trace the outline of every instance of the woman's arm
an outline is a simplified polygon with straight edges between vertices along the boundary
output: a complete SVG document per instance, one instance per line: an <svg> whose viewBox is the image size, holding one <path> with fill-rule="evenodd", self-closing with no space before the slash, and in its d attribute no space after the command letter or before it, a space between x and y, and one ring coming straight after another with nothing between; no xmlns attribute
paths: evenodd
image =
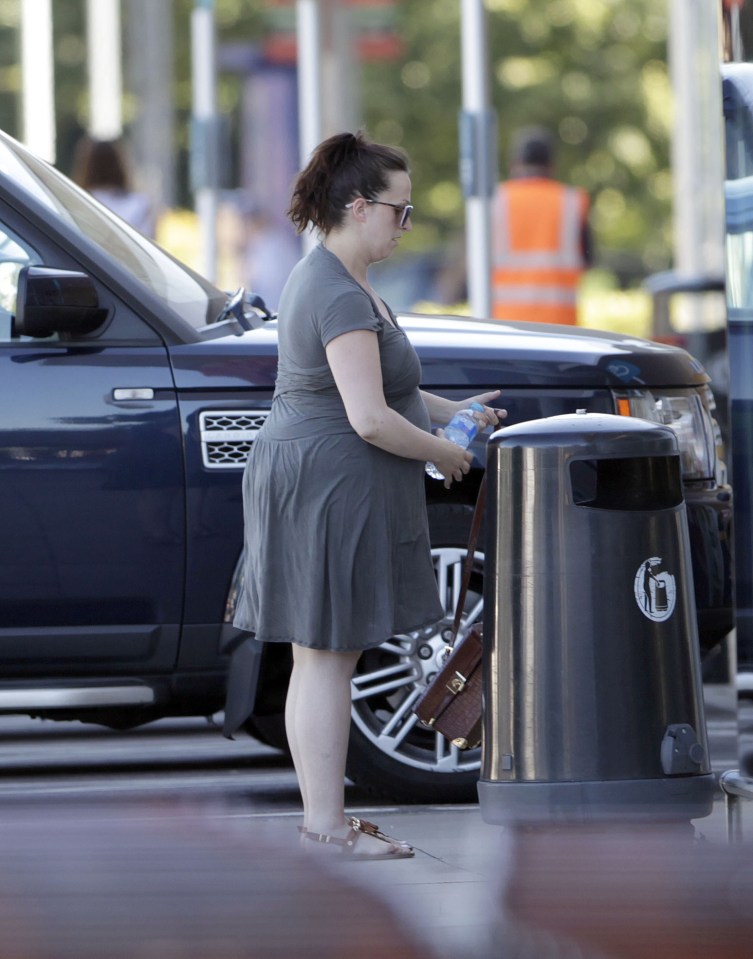
<svg viewBox="0 0 753 959"><path fill-rule="evenodd" d="M424 391L420 391L433 423L444 425L459 411L467 408L472 402L476 402L485 407L484 416L484 427L497 425L501 419L506 418L507 410L491 407L487 405L501 394L500 389L468 397L459 401L455 401Z"/></svg>
<svg viewBox="0 0 753 959"><path fill-rule="evenodd" d="M453 480L459 480L469 471L472 454L445 440L415 426L387 405L384 394L377 337L375 333L367 330L357 330L340 335L329 342L326 347L327 359L344 404L350 424L362 439L390 453L412 459L433 462L445 478L445 486L449 487Z"/></svg>

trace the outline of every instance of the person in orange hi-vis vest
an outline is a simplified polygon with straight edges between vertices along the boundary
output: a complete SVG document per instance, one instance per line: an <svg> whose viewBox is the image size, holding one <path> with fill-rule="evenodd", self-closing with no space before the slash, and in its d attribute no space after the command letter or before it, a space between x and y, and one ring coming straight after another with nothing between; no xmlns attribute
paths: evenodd
<svg viewBox="0 0 753 959"><path fill-rule="evenodd" d="M584 271L591 264L591 239L588 223L589 197L583 189L559 183L552 176L552 141L547 131L537 128L520 131L513 147L509 179L498 186L493 208L493 267L492 288L493 316L499 319L575 324L577 317L577 285Z"/></svg>

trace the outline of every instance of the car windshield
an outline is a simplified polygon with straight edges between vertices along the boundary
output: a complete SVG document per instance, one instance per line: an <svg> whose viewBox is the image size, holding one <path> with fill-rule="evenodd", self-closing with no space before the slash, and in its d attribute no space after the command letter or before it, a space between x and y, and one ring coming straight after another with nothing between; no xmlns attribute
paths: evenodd
<svg viewBox="0 0 753 959"><path fill-rule="evenodd" d="M227 296L209 282L178 262L120 219L48 164L37 158L9 137L1 136L0 141L0 171L74 228L102 247L141 283L195 328L203 327L216 318Z"/></svg>

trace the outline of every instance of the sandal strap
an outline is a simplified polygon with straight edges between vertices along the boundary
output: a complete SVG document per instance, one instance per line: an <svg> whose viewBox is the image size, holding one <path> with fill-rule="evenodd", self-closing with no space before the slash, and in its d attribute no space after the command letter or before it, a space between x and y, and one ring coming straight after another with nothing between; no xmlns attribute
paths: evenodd
<svg viewBox="0 0 753 959"><path fill-rule="evenodd" d="M348 816L348 822L351 827L344 838L327 834L319 833L308 830L303 827L298 827L301 838L311 841L340 847L340 856L353 860L388 859L392 858L397 859L410 858L414 856L414 851L412 846L393 839L381 832L375 824ZM361 835L370 835L386 843L389 849L383 853L377 853L359 854L356 850L356 846Z"/></svg>
<svg viewBox="0 0 753 959"><path fill-rule="evenodd" d="M358 829L351 828L345 838L305 830L302 826L298 828L303 838L322 843L335 845L343 847L343 853L351 852L358 838Z"/></svg>
<svg viewBox="0 0 753 959"><path fill-rule="evenodd" d="M407 848L412 849L412 846L404 841L391 837L382 832L378 826L372 822L355 817L348 817L348 821L354 831L371 836L389 844L402 848Z"/></svg>
<svg viewBox="0 0 753 959"><path fill-rule="evenodd" d="M357 831L365 834L379 837L383 835L377 825L364 819L348 816L347 820L351 827Z"/></svg>

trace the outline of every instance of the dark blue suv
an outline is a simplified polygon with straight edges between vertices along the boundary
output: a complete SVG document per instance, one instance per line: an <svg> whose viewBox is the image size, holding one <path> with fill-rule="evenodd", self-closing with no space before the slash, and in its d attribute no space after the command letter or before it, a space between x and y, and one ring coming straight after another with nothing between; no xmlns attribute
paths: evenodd
<svg viewBox="0 0 753 959"><path fill-rule="evenodd" d="M276 367L276 324L223 293L125 225L49 166L0 134L0 651L0 712L89 721L122 728L170 715L210 715L223 707L228 650L238 638L232 624L242 545L241 473L256 432L270 408ZM686 352L653 343L589 331L441 317L402 316L402 322L422 358L426 388L456 397L500 387L510 423L583 409L646 417L672 424L679 435L690 523L702 650L711 650L732 626L729 541L730 494L724 480L707 374ZM399 800L442 801L473 799L480 753L459 751L417 724L410 707L438 663L445 621L421 634L398 636L363 657L353 684L353 729L347 774L356 782ZM452 608L480 470L450 491L427 478L430 523L439 585L448 610ZM284 747L282 710L289 668L288 648L258 646L251 734ZM478 556L466 613L476 619L481 603L484 556Z"/></svg>

